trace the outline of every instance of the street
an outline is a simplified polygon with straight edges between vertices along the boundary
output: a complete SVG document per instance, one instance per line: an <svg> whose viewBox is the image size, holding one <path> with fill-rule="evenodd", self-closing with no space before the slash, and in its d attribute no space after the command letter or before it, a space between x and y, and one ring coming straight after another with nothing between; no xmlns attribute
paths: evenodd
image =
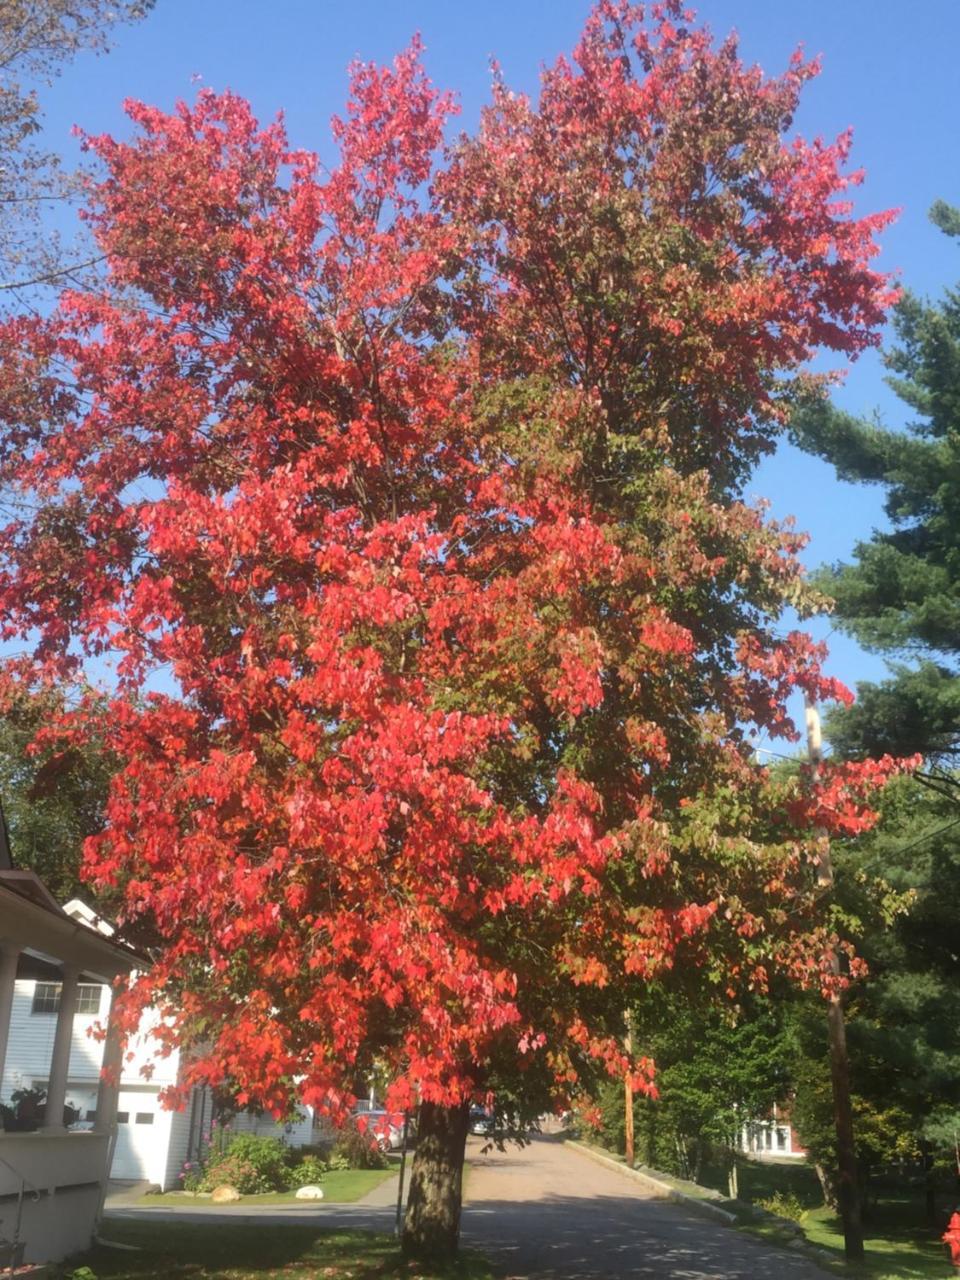
<svg viewBox="0 0 960 1280"><path fill-rule="evenodd" d="M482 1140L471 1139L468 1154L470 1165L462 1226L464 1243L480 1248L514 1280L598 1280L631 1280L635 1277L668 1280L823 1280L825 1273L808 1260L763 1243L675 1204L648 1196L637 1182L599 1165L553 1138L539 1137L526 1148L480 1155Z"/></svg>

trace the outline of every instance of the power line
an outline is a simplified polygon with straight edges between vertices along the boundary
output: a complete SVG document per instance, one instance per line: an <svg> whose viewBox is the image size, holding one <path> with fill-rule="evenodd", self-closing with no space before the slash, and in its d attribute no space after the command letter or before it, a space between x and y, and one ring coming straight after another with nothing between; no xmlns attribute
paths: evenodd
<svg viewBox="0 0 960 1280"><path fill-rule="evenodd" d="M929 840L955 827L960 825L960 817L942 826L926 833L910 843L895 849L876 854L877 858L897 857L908 852ZM867 862L861 869L867 869L871 862Z"/></svg>

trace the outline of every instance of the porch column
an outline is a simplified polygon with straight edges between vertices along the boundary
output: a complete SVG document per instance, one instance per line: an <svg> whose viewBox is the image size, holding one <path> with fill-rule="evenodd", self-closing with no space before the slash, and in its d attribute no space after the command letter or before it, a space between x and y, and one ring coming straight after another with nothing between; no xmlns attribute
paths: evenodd
<svg viewBox="0 0 960 1280"><path fill-rule="evenodd" d="M96 1104L96 1118L94 1126L95 1131L110 1134L115 1131L123 1060L124 1041L114 1013L112 999L109 1016Z"/></svg>
<svg viewBox="0 0 960 1280"><path fill-rule="evenodd" d="M75 966L63 965L62 987L51 1062L43 1129L63 1131L63 1112L66 1096L73 1025L77 1004L79 971Z"/></svg>
<svg viewBox="0 0 960 1280"><path fill-rule="evenodd" d="M15 991L15 984L20 950L13 944L0 941L0 1088L2 1088L2 1080L9 1034L11 1014Z"/></svg>

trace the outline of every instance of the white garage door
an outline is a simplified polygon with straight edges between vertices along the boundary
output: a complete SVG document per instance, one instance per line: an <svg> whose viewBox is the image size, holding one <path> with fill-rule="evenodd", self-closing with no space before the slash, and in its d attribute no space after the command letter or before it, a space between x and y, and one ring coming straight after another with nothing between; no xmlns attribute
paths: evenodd
<svg viewBox="0 0 960 1280"><path fill-rule="evenodd" d="M120 1091L117 1118L117 1138L111 1174L114 1179L151 1179L151 1169L156 1163L157 1140L159 1135L158 1120L158 1102L156 1093Z"/></svg>

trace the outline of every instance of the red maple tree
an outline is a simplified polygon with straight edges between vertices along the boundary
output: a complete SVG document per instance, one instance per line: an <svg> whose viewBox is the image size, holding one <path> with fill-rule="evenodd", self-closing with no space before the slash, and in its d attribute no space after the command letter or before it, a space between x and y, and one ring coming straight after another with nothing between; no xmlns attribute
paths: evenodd
<svg viewBox="0 0 960 1280"><path fill-rule="evenodd" d="M193 1047L183 1086L229 1081L238 1099L284 1112L295 1098L342 1115L356 1080L378 1063L390 1072L389 1106L421 1111L406 1243L417 1253L455 1249L468 1102L493 1094L519 1116L559 1102L603 1069L651 1089L652 1064L623 1053L621 1013L666 966L697 963L719 987L764 986L773 966L817 982L833 941L814 908L815 825L846 831L870 821L865 797L893 765L824 773L815 790L769 775L752 761L751 732L793 736L785 702L793 690L843 697L808 637L775 630L784 603L813 607L797 558L804 539L742 500L743 482L780 431L805 362L818 347L852 355L872 341L892 292L869 262L887 215L855 218L845 193L847 144L784 142L801 87L817 68L797 58L778 80L741 65L732 39L718 46L673 2L650 9L604 0L593 10L575 54L546 71L537 105L497 83L477 135L442 149L452 103L425 80L416 43L388 69L356 65L334 170L289 147L280 122L261 130L242 99L209 93L171 115L134 103L135 140L88 139L103 168L87 213L108 265L103 291L65 292L54 315L6 323L0 386L0 477L25 505L0 533L0 593L6 638L26 637L30 654L6 663L6 690L76 681L81 695L45 736L53 751L96 732L117 759L103 834L87 843L87 875L120 896L127 925L150 923L158 961L124 1003L128 1020L148 1001L169 1013L168 1037ZM106 725L81 691L85 668L115 663Z"/></svg>

